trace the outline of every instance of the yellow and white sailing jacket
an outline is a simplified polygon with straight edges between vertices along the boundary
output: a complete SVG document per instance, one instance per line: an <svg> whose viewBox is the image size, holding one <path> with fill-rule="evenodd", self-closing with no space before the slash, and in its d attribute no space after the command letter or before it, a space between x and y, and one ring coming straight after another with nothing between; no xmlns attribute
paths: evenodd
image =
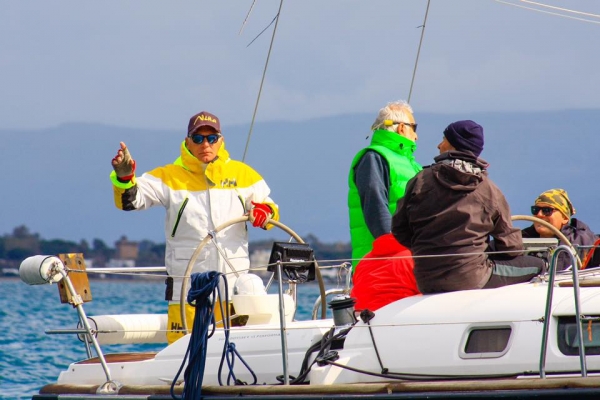
<svg viewBox="0 0 600 400"><path fill-rule="evenodd" d="M205 164L192 155L186 147L184 141L181 146L181 156L172 164L156 168L126 183L118 181L114 170L110 176L113 184L115 205L122 210L141 210L156 206L162 206L166 209L165 228L166 245L165 254L165 264L169 275L173 280L172 290L167 286L166 299L179 303L182 278L192 254L209 232L226 222L244 215L252 208L251 201L268 204L274 211L273 220L279 220L278 207L269 196L270 190L263 178L254 170L242 162L230 159L224 143L219 150L217 157L212 163ZM237 223L217 233L215 239L234 268L240 273L246 273L249 267L248 237L246 224ZM227 275L230 297L236 277L213 244L208 243L198 257L192 272L218 271Z"/></svg>

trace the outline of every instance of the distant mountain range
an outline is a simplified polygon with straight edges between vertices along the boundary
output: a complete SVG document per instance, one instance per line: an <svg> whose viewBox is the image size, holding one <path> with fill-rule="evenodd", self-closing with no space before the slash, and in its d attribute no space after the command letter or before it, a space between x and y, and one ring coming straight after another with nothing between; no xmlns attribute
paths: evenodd
<svg viewBox="0 0 600 400"><path fill-rule="evenodd" d="M154 167L172 162L179 154L179 146L186 133L187 121L182 121L180 129L170 131L133 129L92 123L70 123L42 130L0 130L4 150L0 162L3 173L2 208L0 212L0 235L11 233L14 227L23 224L46 239L58 238L77 241L99 238L110 244L124 235L133 240L164 241L162 209L126 213L114 208L109 178L110 162L122 140L127 143L141 173ZM431 163L445 127L454 120L473 119L484 127L486 142L482 157L490 163L489 175L504 192L514 214L528 214L530 205L541 191L560 186L567 190L577 210L577 217L589 224L597 234L600 230L600 213L596 210L600 202L598 154L600 149L600 112L596 110L572 110L537 112L495 112L464 115L419 113L416 109L419 137L416 158L423 165ZM378 110L369 113L353 114L299 121L276 121L257 123L253 130L246 161L264 176L281 211L281 221L302 236L313 234L325 243L349 241L346 200L348 168L355 153L368 144L369 128ZM249 126L232 126L222 121L226 145L233 158L242 159ZM284 233L251 229L251 240L285 237Z"/></svg>

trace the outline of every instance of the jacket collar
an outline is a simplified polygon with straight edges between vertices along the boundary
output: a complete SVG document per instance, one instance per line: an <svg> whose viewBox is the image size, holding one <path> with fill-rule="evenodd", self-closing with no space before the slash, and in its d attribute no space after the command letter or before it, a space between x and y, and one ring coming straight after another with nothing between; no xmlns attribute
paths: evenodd
<svg viewBox="0 0 600 400"><path fill-rule="evenodd" d="M447 151L433 158L436 163L441 162L445 160L456 160L456 159L468 162L484 170L490 166L484 159L476 157L473 153L469 152L457 151Z"/></svg>
<svg viewBox="0 0 600 400"><path fill-rule="evenodd" d="M375 130L371 141L371 145L380 145L385 147L399 154L404 155L412 155L417 147L416 143L397 133L385 130Z"/></svg>
<svg viewBox="0 0 600 400"><path fill-rule="evenodd" d="M225 143L223 142L217 154L217 156L214 160L207 164L202 162L193 155L187 148L184 140L181 145L180 150L180 156L175 160L174 164L179 165L193 173L198 173L205 174L208 176L212 175L216 171L220 171L223 165L230 161L229 154L225 147Z"/></svg>

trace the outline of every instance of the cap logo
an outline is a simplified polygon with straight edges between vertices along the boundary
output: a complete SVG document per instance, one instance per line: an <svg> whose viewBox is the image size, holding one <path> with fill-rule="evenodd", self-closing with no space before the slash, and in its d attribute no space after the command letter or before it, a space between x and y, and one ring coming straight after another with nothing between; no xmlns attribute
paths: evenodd
<svg viewBox="0 0 600 400"><path fill-rule="evenodd" d="M199 122L197 121L208 121L213 123L217 123L216 119L213 118L209 116L203 115L199 115L194 122L194 126L195 125Z"/></svg>
<svg viewBox="0 0 600 400"><path fill-rule="evenodd" d="M220 127L219 118L205 111L202 111L192 116L189 120L188 127L188 135L192 134L198 129L203 126L208 126L219 132L221 128Z"/></svg>

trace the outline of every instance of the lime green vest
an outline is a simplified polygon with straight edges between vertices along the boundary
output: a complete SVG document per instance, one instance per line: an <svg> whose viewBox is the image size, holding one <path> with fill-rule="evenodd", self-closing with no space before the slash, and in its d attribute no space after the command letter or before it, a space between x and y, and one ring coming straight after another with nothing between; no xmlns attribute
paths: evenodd
<svg viewBox="0 0 600 400"><path fill-rule="evenodd" d="M416 143L394 132L382 130L375 130L370 145L363 149L356 155L350 168L348 202L352 251L352 263L353 269L361 258L371 251L374 238L366 224L362 209L360 197L356 186L354 169L366 151L373 150L380 154L388 163L390 175L390 183L388 203L388 209L391 215L395 213L398 200L404 196L406 186L409 180L423 169L415 160L413 154L416 149Z"/></svg>

